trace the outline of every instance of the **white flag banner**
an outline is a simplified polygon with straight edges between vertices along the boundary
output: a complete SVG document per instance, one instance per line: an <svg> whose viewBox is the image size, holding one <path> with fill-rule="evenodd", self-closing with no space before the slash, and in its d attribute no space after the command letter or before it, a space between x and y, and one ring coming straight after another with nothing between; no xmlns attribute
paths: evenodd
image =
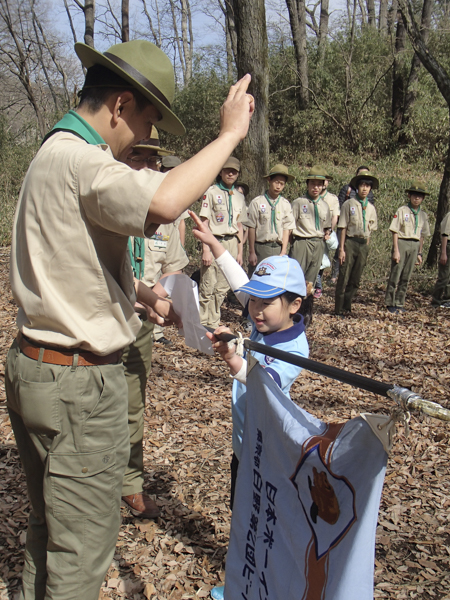
<svg viewBox="0 0 450 600"><path fill-rule="evenodd" d="M225 600L373 600L374 555L377 519L388 454L364 417L359 417L343 423L326 424L300 408L287 398L261 365L253 367L247 377L247 404L243 442L233 510L229 548L226 566Z"/></svg>

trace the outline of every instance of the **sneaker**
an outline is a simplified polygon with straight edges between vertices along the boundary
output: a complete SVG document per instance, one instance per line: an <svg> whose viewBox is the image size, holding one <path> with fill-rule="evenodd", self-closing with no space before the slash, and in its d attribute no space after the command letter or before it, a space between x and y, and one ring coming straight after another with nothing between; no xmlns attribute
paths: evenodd
<svg viewBox="0 0 450 600"><path fill-rule="evenodd" d="M212 599L215 600L223 600L224 598L224 585L220 586L213 587L210 593Z"/></svg>
<svg viewBox="0 0 450 600"><path fill-rule="evenodd" d="M321 298L322 294L322 289L320 288L316 288L313 296L314 296L315 299L317 299Z"/></svg>
<svg viewBox="0 0 450 600"><path fill-rule="evenodd" d="M397 312L403 313L407 312L405 308L403 307L397 307Z"/></svg>
<svg viewBox="0 0 450 600"><path fill-rule="evenodd" d="M397 307L393 306L387 306L387 310L392 314L397 314L399 311Z"/></svg>
<svg viewBox="0 0 450 600"><path fill-rule="evenodd" d="M450 301L447 301L445 302L441 304L440 303L440 308L450 308Z"/></svg>
<svg viewBox="0 0 450 600"><path fill-rule="evenodd" d="M171 341L163 336L164 337L158 338L160 339L155 340L155 343L164 344L162 345L168 346L172 345L172 341Z"/></svg>

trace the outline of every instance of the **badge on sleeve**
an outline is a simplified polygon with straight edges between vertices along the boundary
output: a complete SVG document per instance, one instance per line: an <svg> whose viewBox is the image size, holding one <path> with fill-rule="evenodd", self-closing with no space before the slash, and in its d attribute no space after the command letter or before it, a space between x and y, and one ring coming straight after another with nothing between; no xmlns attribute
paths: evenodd
<svg viewBox="0 0 450 600"><path fill-rule="evenodd" d="M224 215L222 213L218 213L216 216L216 220L218 223L222 223L224 220Z"/></svg>
<svg viewBox="0 0 450 600"><path fill-rule="evenodd" d="M302 205L302 210L304 214L305 212L305 215L308 211L308 206L306 205Z"/></svg>
<svg viewBox="0 0 450 600"><path fill-rule="evenodd" d="M356 213L356 207L352 206L350 208L351 215L353 215L353 217Z"/></svg>
<svg viewBox="0 0 450 600"><path fill-rule="evenodd" d="M404 216L405 223L406 222L410 221L409 220L409 216L410 216L407 212Z"/></svg>
<svg viewBox="0 0 450 600"><path fill-rule="evenodd" d="M260 207L260 209L261 213L265 213L266 209L266 205L265 204L261 204Z"/></svg>
<svg viewBox="0 0 450 600"><path fill-rule="evenodd" d="M203 195L203 200L207 199L206 198L206 195Z"/></svg>
<svg viewBox="0 0 450 600"><path fill-rule="evenodd" d="M203 207L207 208L209 206L207 202L203 202Z"/></svg>

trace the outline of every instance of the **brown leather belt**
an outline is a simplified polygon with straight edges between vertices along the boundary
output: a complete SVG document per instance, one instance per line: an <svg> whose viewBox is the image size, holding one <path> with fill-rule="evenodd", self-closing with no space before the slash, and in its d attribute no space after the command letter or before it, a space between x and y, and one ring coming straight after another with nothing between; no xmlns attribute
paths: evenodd
<svg viewBox="0 0 450 600"><path fill-rule="evenodd" d="M75 364L79 366L89 366L113 364L120 362L122 351L117 351L104 356L97 355L91 352L82 350L76 348L64 350L62 349L53 349L42 347L43 351L42 362L56 365L67 366L71 366ZM17 341L23 354L32 359L38 361L41 347L35 345L26 339L20 332L17 337ZM75 355L78 355L78 361L75 360Z"/></svg>

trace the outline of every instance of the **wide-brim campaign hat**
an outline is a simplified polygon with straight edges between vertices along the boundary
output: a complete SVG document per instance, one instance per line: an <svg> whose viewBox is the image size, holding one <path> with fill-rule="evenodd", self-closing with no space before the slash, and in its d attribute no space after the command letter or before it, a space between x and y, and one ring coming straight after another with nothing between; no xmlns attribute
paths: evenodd
<svg viewBox="0 0 450 600"><path fill-rule="evenodd" d="M313 179L324 180L329 179L329 177L326 170L323 167L316 165L310 169L310 171L306 177L306 181Z"/></svg>
<svg viewBox="0 0 450 600"><path fill-rule="evenodd" d="M285 165L281 164L278 164L273 167L269 171L268 175L263 176L264 179L267 179L273 176L277 175L281 175L287 178L287 182L291 182L295 179L293 175L289 174L288 169Z"/></svg>
<svg viewBox="0 0 450 600"><path fill-rule="evenodd" d="M165 156L169 156L174 154L174 152L168 150L160 146L159 134L155 126L152 127L151 137L147 140L143 140L134 146L134 148L147 149L156 151L158 156L164 157Z"/></svg>
<svg viewBox="0 0 450 600"><path fill-rule="evenodd" d="M223 166L221 170L229 168L234 169L240 172L241 166L239 159L236 158L232 156L230 156L227 160Z"/></svg>
<svg viewBox="0 0 450 600"><path fill-rule="evenodd" d="M101 65L117 74L152 103L161 112L162 118L158 123L159 128L175 135L185 135L185 127L171 109L175 91L175 80L173 66L166 54L151 42L144 40L133 40L111 46L106 52L102 53L87 45L79 42L75 43L75 50L84 67L88 69L96 65Z"/></svg>
<svg viewBox="0 0 450 600"><path fill-rule="evenodd" d="M306 285L304 275L299 263L296 260L285 255L281 256L277 255L265 259L258 264L249 282L235 291L243 292L256 297L263 298L272 298L280 295L286 292L291 292L303 297L306 296Z"/></svg>
<svg viewBox="0 0 450 600"><path fill-rule="evenodd" d="M418 180L415 180L409 188L404 191L406 192L413 193L417 193L425 195L430 195L430 192L427 191L424 186L423 183Z"/></svg>
<svg viewBox="0 0 450 600"><path fill-rule="evenodd" d="M372 183L372 189L379 189L379 180L372 174L366 170L362 170L358 175L354 176L350 182L350 186L355 189L357 189L358 185L361 180L370 180Z"/></svg>
<svg viewBox="0 0 450 600"><path fill-rule="evenodd" d="M235 184L235 188L240 187L242 187L244 190L244 196L247 196L249 193L250 189L248 185L248 184L245 183L240 181L237 181Z"/></svg>
<svg viewBox="0 0 450 600"><path fill-rule="evenodd" d="M162 159L162 166L165 168L174 168L180 165L182 162L180 158L175 156L167 156Z"/></svg>

